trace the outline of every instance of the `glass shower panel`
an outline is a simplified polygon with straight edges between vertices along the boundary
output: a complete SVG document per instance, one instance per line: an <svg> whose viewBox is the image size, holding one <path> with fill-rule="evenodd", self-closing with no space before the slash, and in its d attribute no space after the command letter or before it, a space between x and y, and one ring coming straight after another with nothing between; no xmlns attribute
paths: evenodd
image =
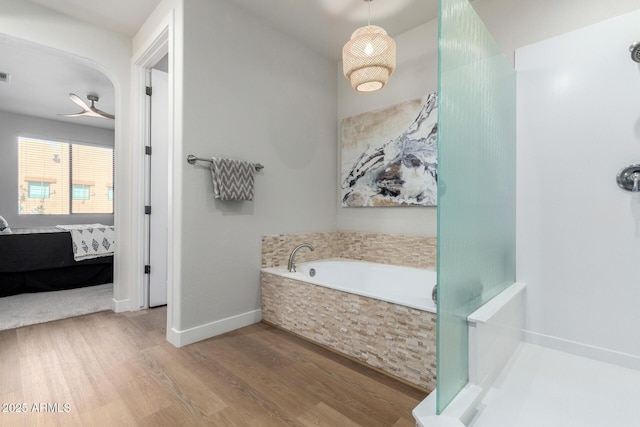
<svg viewBox="0 0 640 427"><path fill-rule="evenodd" d="M440 0L439 44L438 233L437 387L437 410L440 414L468 381L468 328L466 318L472 312L515 281L515 100L515 71L467 0Z"/></svg>

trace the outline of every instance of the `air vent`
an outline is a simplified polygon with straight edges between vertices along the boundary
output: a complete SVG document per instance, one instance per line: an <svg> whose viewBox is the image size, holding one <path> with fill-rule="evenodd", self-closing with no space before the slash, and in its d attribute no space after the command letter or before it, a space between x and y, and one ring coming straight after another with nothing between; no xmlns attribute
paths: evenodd
<svg viewBox="0 0 640 427"><path fill-rule="evenodd" d="M0 82L3 82L8 83L10 80L10 73L0 72Z"/></svg>

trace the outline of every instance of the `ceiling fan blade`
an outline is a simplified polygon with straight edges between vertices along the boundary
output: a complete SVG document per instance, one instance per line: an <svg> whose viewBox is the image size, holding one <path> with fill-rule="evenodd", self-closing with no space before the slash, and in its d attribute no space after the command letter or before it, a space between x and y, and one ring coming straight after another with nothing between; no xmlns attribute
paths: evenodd
<svg viewBox="0 0 640 427"><path fill-rule="evenodd" d="M90 107L90 110L95 113L100 117L113 120L115 119L115 115L107 113L94 107Z"/></svg>
<svg viewBox="0 0 640 427"><path fill-rule="evenodd" d="M96 112L92 110L85 110L77 113L67 114L58 114L59 116L72 117L80 117L84 116L91 117L104 118L103 116Z"/></svg>
<svg viewBox="0 0 640 427"><path fill-rule="evenodd" d="M87 113L83 111L83 112L76 113L70 114L57 114L58 116L65 117L79 117L87 115L85 114Z"/></svg>
<svg viewBox="0 0 640 427"><path fill-rule="evenodd" d="M85 111L89 111L89 107L81 98L76 95L72 93L70 93L69 96L71 100L79 106Z"/></svg>

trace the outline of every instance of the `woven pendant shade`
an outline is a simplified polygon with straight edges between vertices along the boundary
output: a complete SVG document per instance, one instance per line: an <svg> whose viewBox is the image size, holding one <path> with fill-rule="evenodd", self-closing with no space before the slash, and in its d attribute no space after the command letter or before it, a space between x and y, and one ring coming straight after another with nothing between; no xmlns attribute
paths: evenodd
<svg viewBox="0 0 640 427"><path fill-rule="evenodd" d="M375 25L369 25L358 29L352 34L351 39L343 46L343 71L345 76L350 82L353 89L363 92L368 92L380 89L386 84L390 75L394 72L396 65L396 46L394 40L388 36L385 30Z"/></svg>

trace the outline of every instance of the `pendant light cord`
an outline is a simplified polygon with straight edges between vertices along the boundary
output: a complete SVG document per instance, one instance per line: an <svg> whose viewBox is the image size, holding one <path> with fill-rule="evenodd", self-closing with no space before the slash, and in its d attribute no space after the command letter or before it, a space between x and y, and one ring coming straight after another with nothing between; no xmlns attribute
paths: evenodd
<svg viewBox="0 0 640 427"><path fill-rule="evenodd" d="M368 24L370 27L371 23L371 1L373 0L367 0L368 4Z"/></svg>

